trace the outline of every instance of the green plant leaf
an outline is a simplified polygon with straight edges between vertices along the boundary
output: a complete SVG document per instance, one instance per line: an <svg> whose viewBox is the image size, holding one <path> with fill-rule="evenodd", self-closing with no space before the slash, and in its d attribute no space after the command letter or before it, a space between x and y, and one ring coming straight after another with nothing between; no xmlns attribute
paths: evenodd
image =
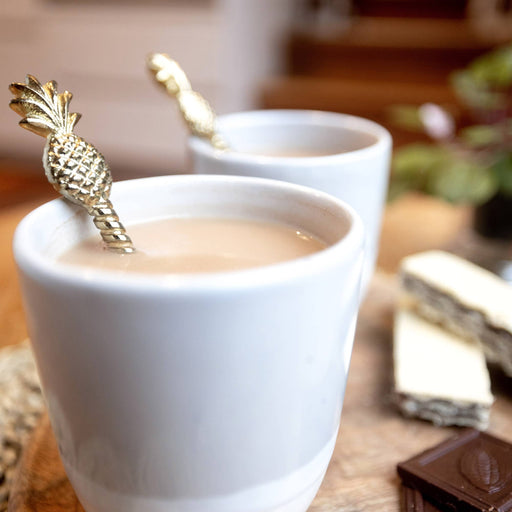
<svg viewBox="0 0 512 512"><path fill-rule="evenodd" d="M503 132L499 126L491 125L474 125L460 130L459 135L462 141L467 145L474 148L482 148L494 144L498 144L503 142Z"/></svg>
<svg viewBox="0 0 512 512"><path fill-rule="evenodd" d="M462 102L473 108L494 109L502 108L508 104L508 90L512 85L512 45L508 45L487 53L475 59L464 69L452 73L450 79L455 92Z"/></svg>
<svg viewBox="0 0 512 512"><path fill-rule="evenodd" d="M497 181L500 192L508 196L512 196L512 153L508 152L499 156L496 161L492 166L491 169Z"/></svg>
<svg viewBox="0 0 512 512"><path fill-rule="evenodd" d="M477 80L469 71L463 70L452 73L450 77L450 81L455 93L461 102L471 108L478 109L495 109L502 108L506 103L506 96L499 92L489 89L487 85Z"/></svg>
<svg viewBox="0 0 512 512"><path fill-rule="evenodd" d="M426 189L427 193L440 197L449 202L454 203L480 204L484 202L494 195L498 188L498 183L493 173L489 168L470 161L460 160L454 160L448 165L439 166L430 174Z"/></svg>
<svg viewBox="0 0 512 512"><path fill-rule="evenodd" d="M439 162L450 158L450 154L442 147L431 144L427 144L417 143L406 146L395 151L393 162L393 171L394 175L402 177L408 176L412 178L415 177L422 182L421 176L429 172L430 168L438 164Z"/></svg>
<svg viewBox="0 0 512 512"><path fill-rule="evenodd" d="M413 190L411 184L404 180L391 179L389 183L387 195L387 201L391 203L409 191Z"/></svg>
<svg viewBox="0 0 512 512"><path fill-rule="evenodd" d="M392 166L392 170L388 194L388 200L393 200L408 191L413 190L425 192L425 186L433 169L441 165L445 162L451 161L450 153L442 147L431 144L410 144L395 151Z"/></svg>
<svg viewBox="0 0 512 512"><path fill-rule="evenodd" d="M479 84L494 88L506 88L512 85L512 45L507 45L490 52L474 60L470 65L468 69L475 81Z"/></svg>
<svg viewBox="0 0 512 512"><path fill-rule="evenodd" d="M388 108L388 112L391 122L397 126L415 132L423 132L424 128L419 111L419 107L411 105L393 105Z"/></svg>

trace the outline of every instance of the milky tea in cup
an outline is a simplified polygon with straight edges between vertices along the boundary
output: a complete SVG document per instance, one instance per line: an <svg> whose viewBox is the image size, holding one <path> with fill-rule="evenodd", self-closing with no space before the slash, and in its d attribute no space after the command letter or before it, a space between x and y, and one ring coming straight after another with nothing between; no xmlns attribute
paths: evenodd
<svg viewBox="0 0 512 512"><path fill-rule="evenodd" d="M363 224L351 208L327 194L283 182L253 178L221 176L169 176L115 183L111 198L137 249L145 247L136 227L170 218L229 219L290 227L321 242L325 247L303 256L240 270L192 273L162 273L119 271L87 265L66 264L58 259L98 233L86 212L62 199L44 205L25 217L16 231L14 246L30 335L59 452L70 481L86 512L267 512L274 511L305 512L317 492L333 452L339 424L359 302L359 285L363 256ZM110 255L128 261L134 255Z"/></svg>
<svg viewBox="0 0 512 512"><path fill-rule="evenodd" d="M65 252L58 259L60 263L97 268L114 271L162 274L185 273L201 273L239 270L277 263L309 255L326 248L326 244L312 236L293 227L271 222L263 222L246 219L174 217L130 226L130 236L138 242L135 254L121 255L105 250L101 239L97 236L86 239Z"/></svg>
<svg viewBox="0 0 512 512"><path fill-rule="evenodd" d="M391 134L383 127L364 118L339 113L303 110L282 110L276 109L230 113L217 117L217 130L230 147L229 151L218 151L208 141L192 135L188 140L194 172L201 174L216 174L250 176L275 179L312 187L330 194L352 206L362 219L365 229L365 258L362 281L362 293L367 290L374 271L377 259L382 215L386 199L392 144Z"/></svg>

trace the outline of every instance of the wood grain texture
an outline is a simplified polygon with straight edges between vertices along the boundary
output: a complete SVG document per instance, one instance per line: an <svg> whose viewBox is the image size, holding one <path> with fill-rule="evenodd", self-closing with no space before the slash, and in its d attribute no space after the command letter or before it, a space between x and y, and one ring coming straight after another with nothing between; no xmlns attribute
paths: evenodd
<svg viewBox="0 0 512 512"><path fill-rule="evenodd" d="M30 444L26 448L21 466L17 476L16 483L10 497L8 511L13 510L21 512L84 512L67 478L59 456L56 442L51 429L48 417L45 415L32 437Z"/></svg>
<svg viewBox="0 0 512 512"><path fill-rule="evenodd" d="M427 422L402 418L392 403L392 345L391 332L393 308L396 295L396 284L392 276L380 274L375 277L360 313L339 436L334 455L322 486L309 512L397 512L399 508L399 482L395 468L397 463L442 440L455 432L456 428L438 428ZM10 502L9 512L83 512L65 475L47 418L45 418L27 446ZM493 384L497 399L492 409L490 432L512 442L512 381L498 372L493 372Z"/></svg>
<svg viewBox="0 0 512 512"><path fill-rule="evenodd" d="M26 214L46 200L41 199L10 207L0 208L0 329L0 347L18 343L26 339L27 335L22 305L22 301L16 268L12 251L12 241L16 226Z"/></svg>

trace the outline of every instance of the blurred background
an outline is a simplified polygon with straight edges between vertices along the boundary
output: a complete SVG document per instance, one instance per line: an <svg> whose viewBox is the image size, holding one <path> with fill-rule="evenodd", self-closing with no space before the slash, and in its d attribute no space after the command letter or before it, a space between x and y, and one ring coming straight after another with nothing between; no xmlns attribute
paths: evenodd
<svg viewBox="0 0 512 512"><path fill-rule="evenodd" d="M453 106L458 100L450 80L453 71L467 66L476 59L512 41L512 0L18 0L0 2L0 49L2 65L0 69L0 102L4 111L0 119L0 212L2 216L0 258L9 262L0 278L9 285L2 296L4 324L20 325L21 311L10 248L13 227L31 207L57 195L45 179L41 163L44 140L17 127L20 118L7 107L11 96L7 84L23 80L27 72L44 81L55 79L60 89L73 91L72 110L84 114L75 131L105 154L115 180L159 174L187 172L186 131L174 100L168 98L154 83L144 66L147 54L154 51L168 53L182 65L195 88L209 100L218 113L257 108L304 108L343 112L366 117L385 125L393 135L395 151L428 139L423 130L412 131L394 122L389 110L397 104L420 105L426 102ZM379 269L394 272L402 255L433 247L447 247L468 222L471 206L458 206L420 194L407 195L386 208L382 231ZM512 176L512 144L508 145L507 161L497 170L501 177ZM512 60L508 60L505 86L511 98ZM447 183L449 195L462 189L457 179ZM417 165L426 160L414 152L405 163ZM512 198L512 177L504 182ZM14 329L11 341L23 336ZM501 63L493 74L502 77ZM512 140L511 130L506 132L507 144ZM496 193L486 188L487 196Z"/></svg>
<svg viewBox="0 0 512 512"><path fill-rule="evenodd" d="M2 55L0 102L4 108L0 121L0 208L33 199L56 197L42 173L41 158L45 140L16 127L20 118L6 107L11 97L7 84L23 80L27 72L44 81L56 79L60 89L73 91L72 110L84 114L75 131L97 147L109 162L115 180L149 175L188 172L189 166L186 150L187 133L176 104L157 87L144 66L147 54L156 51L168 53L182 65L196 90L202 93L219 113L258 108L308 108L350 113L378 121L392 132L395 150L411 143L428 139L424 133L409 130L394 122L389 110L398 104L419 105L428 102L446 106L458 103L449 79L454 70L464 68L480 56L512 41L512 0L73 0L21 0L0 3L0 51Z"/></svg>
<svg viewBox="0 0 512 512"><path fill-rule="evenodd" d="M309 108L344 112L364 116L384 124L392 131L396 147L416 137L389 124L387 108L396 103L452 103L453 97L448 82L449 73L496 46L510 41L512 34L512 9L510 0L102 0L21 0L0 3L2 67L0 71L1 91L0 102L5 106L0 125L0 154L3 174L8 173L12 161L23 162L29 167L38 167L44 141L16 128L18 117L5 108L11 96L6 86L13 81L23 81L27 72L44 81L55 79L61 88L74 92L72 109L83 114L76 132L97 146L109 160L116 179L135 176L187 171L185 145L186 133L175 104L154 85L145 69L145 56L152 51L166 52L181 63L195 88L209 99L218 113L255 108Z"/></svg>

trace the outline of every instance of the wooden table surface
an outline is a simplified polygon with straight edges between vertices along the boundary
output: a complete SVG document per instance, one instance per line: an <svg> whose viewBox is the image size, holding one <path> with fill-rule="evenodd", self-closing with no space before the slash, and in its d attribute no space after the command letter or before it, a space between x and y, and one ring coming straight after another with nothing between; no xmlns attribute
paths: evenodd
<svg viewBox="0 0 512 512"><path fill-rule="evenodd" d="M35 207L41 204L40 199L0 209L0 328L0 347L15 344L24 340L27 336L16 269L12 252L12 240L15 228L22 218Z"/></svg>
<svg viewBox="0 0 512 512"><path fill-rule="evenodd" d="M360 313L339 438L326 478L309 512L399 512L399 483L395 470L396 463L444 439L457 429L451 428L438 428L427 422L402 418L392 403L391 329L394 301L397 289L394 274L401 258L410 253L433 248L447 248L468 225L469 215L467 210L448 206L422 197L410 196L388 207L384 216L378 274L375 278ZM83 512L66 477L58 456L54 439L45 417L26 448L19 475L14 487L8 512ZM33 207L33 203L0 209L0 277L5 284L0 293L0 318L3 335L0 339L0 345L16 343L27 337L14 264L10 251L11 239L16 224ZM512 379L505 378L498 372L493 372L493 386L497 399L492 410L490 431L512 442Z"/></svg>

